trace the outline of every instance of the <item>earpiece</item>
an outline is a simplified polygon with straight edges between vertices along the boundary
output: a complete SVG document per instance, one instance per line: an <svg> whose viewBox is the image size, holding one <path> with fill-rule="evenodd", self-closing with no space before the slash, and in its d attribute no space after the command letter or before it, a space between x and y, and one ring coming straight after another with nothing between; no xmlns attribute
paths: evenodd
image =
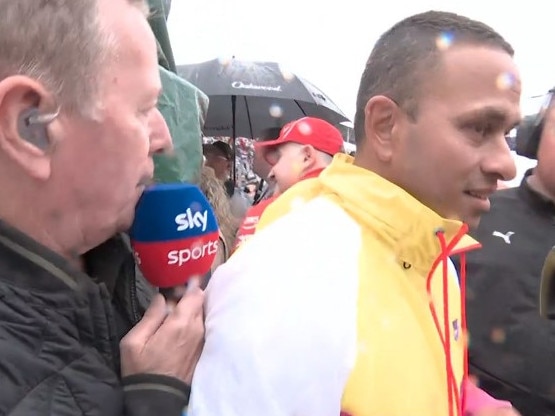
<svg viewBox="0 0 555 416"><path fill-rule="evenodd" d="M547 98L538 113L534 115L525 117L517 129L515 141L517 154L531 159L537 159L537 153L543 129L545 116L546 112L552 105L555 87L548 92Z"/></svg>
<svg viewBox="0 0 555 416"><path fill-rule="evenodd" d="M32 107L25 110L20 114L18 121L18 132L22 138L40 149L45 150L49 147L49 141L46 126L58 116L59 112L53 113L41 114L37 107Z"/></svg>

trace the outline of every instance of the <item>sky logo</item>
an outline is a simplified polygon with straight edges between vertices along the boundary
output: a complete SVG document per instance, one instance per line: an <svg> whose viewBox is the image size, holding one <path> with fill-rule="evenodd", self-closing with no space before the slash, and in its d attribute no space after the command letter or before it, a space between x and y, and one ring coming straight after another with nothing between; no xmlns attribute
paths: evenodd
<svg viewBox="0 0 555 416"><path fill-rule="evenodd" d="M178 226L176 230L180 232L190 229L199 228L202 232L206 231L207 226L208 222L208 212L207 210L195 212L189 207L184 213L178 214L175 218L175 222Z"/></svg>

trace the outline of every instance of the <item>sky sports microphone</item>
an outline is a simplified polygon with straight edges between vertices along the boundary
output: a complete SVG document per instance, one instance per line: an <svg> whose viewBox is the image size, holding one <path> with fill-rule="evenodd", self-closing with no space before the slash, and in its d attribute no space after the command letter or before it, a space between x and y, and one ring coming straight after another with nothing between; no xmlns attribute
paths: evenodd
<svg viewBox="0 0 555 416"><path fill-rule="evenodd" d="M174 288L184 287L191 278L200 277L209 272L218 250L219 234L217 221L209 202L198 187L190 184L178 183L174 184L158 184L146 189L137 204L134 222L130 231L130 236L137 263L144 275L151 284L159 288L166 298L175 296Z"/></svg>

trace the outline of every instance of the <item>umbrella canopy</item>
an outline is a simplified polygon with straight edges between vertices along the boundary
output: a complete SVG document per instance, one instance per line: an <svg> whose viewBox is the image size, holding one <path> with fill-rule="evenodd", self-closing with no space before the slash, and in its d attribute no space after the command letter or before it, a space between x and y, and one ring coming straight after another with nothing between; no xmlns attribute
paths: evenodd
<svg viewBox="0 0 555 416"><path fill-rule="evenodd" d="M259 138L267 128L281 127L288 122L306 116L318 117L335 125L348 120L341 110L322 91L306 80L282 69L277 62L251 62L234 59L226 60L215 59L203 63L177 66L178 74L203 91L209 98L209 107L203 133L207 136L222 136Z"/></svg>

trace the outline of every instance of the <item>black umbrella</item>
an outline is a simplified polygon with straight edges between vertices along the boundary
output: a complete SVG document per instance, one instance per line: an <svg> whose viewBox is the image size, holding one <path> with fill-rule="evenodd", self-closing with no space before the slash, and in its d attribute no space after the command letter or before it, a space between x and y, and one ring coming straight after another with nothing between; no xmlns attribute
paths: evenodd
<svg viewBox="0 0 555 416"><path fill-rule="evenodd" d="M209 96L209 107L203 131L206 136L218 136L259 138L267 128L281 127L288 122L306 116L318 117L335 125L348 120L339 108L319 89L305 79L283 70L277 62L251 62L234 59L227 60L216 59L198 64L177 66L178 74L196 86ZM232 147L236 143L232 139Z"/></svg>
<svg viewBox="0 0 555 416"><path fill-rule="evenodd" d="M235 59L225 60L214 59L203 63L177 66L178 74L199 88L209 96L209 107L204 131L207 136L233 136L235 125L235 136L257 138L265 129L282 126L288 122L306 116L311 116L321 118L335 125L348 120L339 108L322 91L306 80L291 73L283 71L279 64L274 62L248 62ZM233 102L235 102L235 119L233 113Z"/></svg>

